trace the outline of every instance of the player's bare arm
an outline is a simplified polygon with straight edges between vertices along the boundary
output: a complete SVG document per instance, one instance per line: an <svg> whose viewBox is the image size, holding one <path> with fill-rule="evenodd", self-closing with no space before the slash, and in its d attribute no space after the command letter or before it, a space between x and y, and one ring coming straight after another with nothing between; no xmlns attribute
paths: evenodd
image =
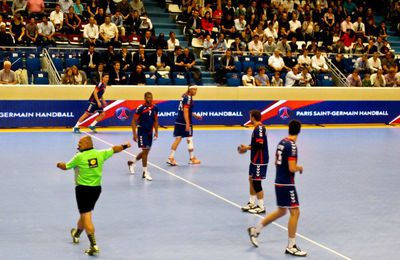
<svg viewBox="0 0 400 260"><path fill-rule="evenodd" d="M185 124L185 131L189 132L190 130L190 123L189 112L189 108L186 108L186 106L183 110L184 114Z"/></svg>
<svg viewBox="0 0 400 260"><path fill-rule="evenodd" d="M66 165L66 163L64 162L58 162L57 165L58 168L63 170L67 170Z"/></svg>
<svg viewBox="0 0 400 260"><path fill-rule="evenodd" d="M298 171L299 171L300 175L303 171L303 167L299 165L297 165L297 161L293 160L290 160L289 163L289 170L294 173Z"/></svg>
<svg viewBox="0 0 400 260"><path fill-rule="evenodd" d="M138 139L137 130L136 132L137 126L137 119L136 115L134 115L132 120L131 124L133 135L133 139L136 143Z"/></svg>
<svg viewBox="0 0 400 260"><path fill-rule="evenodd" d="M158 130L159 126L158 119L157 115L154 119L154 129L155 133L154 134L154 138L158 138Z"/></svg>
<svg viewBox="0 0 400 260"><path fill-rule="evenodd" d="M114 152L114 153L118 153L132 146L131 145L128 141L127 143L120 145L113 146L112 148Z"/></svg>

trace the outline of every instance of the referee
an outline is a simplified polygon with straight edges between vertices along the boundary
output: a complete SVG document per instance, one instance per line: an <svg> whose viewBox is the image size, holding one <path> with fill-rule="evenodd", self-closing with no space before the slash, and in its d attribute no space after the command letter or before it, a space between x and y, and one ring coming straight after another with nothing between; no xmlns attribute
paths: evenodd
<svg viewBox="0 0 400 260"><path fill-rule="evenodd" d="M91 255L95 255L99 253L99 249L96 243L95 234L95 229L92 220L92 212L99 197L101 192L102 171L104 162L115 153L118 153L132 145L128 143L103 150L97 150L93 148L93 142L90 136L85 136L80 139L78 145L79 152L67 163L63 162L57 163L57 167L63 170L74 168L75 172L75 184L76 182L75 192L78 208L80 213L80 217L77 223L77 228L72 228L71 233L73 243L79 243L79 238L84 229L86 231L90 244L90 248L85 251L86 254Z"/></svg>

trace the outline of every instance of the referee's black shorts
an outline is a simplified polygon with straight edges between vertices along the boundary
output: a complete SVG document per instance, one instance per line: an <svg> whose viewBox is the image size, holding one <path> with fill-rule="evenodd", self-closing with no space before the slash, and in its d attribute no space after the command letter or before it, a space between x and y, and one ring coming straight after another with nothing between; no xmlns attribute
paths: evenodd
<svg viewBox="0 0 400 260"><path fill-rule="evenodd" d="M97 201L100 195L101 191L101 186L87 186L79 185L75 187L75 192L77 204L80 213L84 213L91 212L94 208Z"/></svg>

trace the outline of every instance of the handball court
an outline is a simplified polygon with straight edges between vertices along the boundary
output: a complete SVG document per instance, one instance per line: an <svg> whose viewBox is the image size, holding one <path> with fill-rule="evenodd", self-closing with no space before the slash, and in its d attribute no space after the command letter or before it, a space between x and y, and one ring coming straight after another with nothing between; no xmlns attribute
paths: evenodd
<svg viewBox="0 0 400 260"><path fill-rule="evenodd" d="M188 166L187 144L182 142L175 156L180 166L172 167L165 164L173 139L171 129L161 132L151 151L149 170L153 178L152 183L141 179L141 162L136 165L137 174L133 176L129 174L126 161L139 151L136 144L125 152L115 155L106 162L103 174L103 191L94 211L94 221L100 253L97 259L295 259L283 253L287 243L287 215L265 228L259 237L260 248L253 248L248 237L246 227L259 223L260 216L240 212L240 206L248 202L248 183L247 179L249 154L239 155L236 150L238 144L250 142L251 128L237 128L233 130L194 130L195 154L203 163L199 166ZM397 259L400 206L399 172L400 130L395 127L349 128L328 128L304 127L298 138L299 162L304 168L303 175L295 174L301 209L297 240L298 246L309 253L307 259ZM80 245L73 245L68 231L75 226L78 215L74 192L74 171L61 171L56 168L57 161L67 161L75 155L79 135L70 133L69 129L61 131L13 132L4 131L0 133L1 158L0 191L0 259L91 259L82 252L89 246L86 235L82 235ZM267 213L275 209L275 196L273 184L275 176L274 157L276 146L281 139L287 135L286 128L268 128L270 161L267 178L263 183ZM99 128L99 133L94 135L95 148L101 149L132 140L130 130L107 130Z"/></svg>

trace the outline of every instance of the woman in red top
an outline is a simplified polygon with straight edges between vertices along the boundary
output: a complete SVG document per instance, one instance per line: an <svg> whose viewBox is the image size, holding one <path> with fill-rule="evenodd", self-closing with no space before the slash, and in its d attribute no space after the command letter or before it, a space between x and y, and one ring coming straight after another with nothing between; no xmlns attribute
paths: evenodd
<svg viewBox="0 0 400 260"><path fill-rule="evenodd" d="M206 34L212 34L213 24L212 18L210 16L210 12L207 11L204 16L201 20L201 24L202 30L204 30Z"/></svg>
<svg viewBox="0 0 400 260"><path fill-rule="evenodd" d="M350 47L353 42L355 42L356 39L354 31L350 30L343 34L344 35L340 38L343 40L344 44L346 47Z"/></svg>
<svg viewBox="0 0 400 260"><path fill-rule="evenodd" d="M223 15L223 12L220 4L218 4L215 11L213 12L213 16L212 16L215 23L215 24L219 26L221 24L221 20Z"/></svg>

